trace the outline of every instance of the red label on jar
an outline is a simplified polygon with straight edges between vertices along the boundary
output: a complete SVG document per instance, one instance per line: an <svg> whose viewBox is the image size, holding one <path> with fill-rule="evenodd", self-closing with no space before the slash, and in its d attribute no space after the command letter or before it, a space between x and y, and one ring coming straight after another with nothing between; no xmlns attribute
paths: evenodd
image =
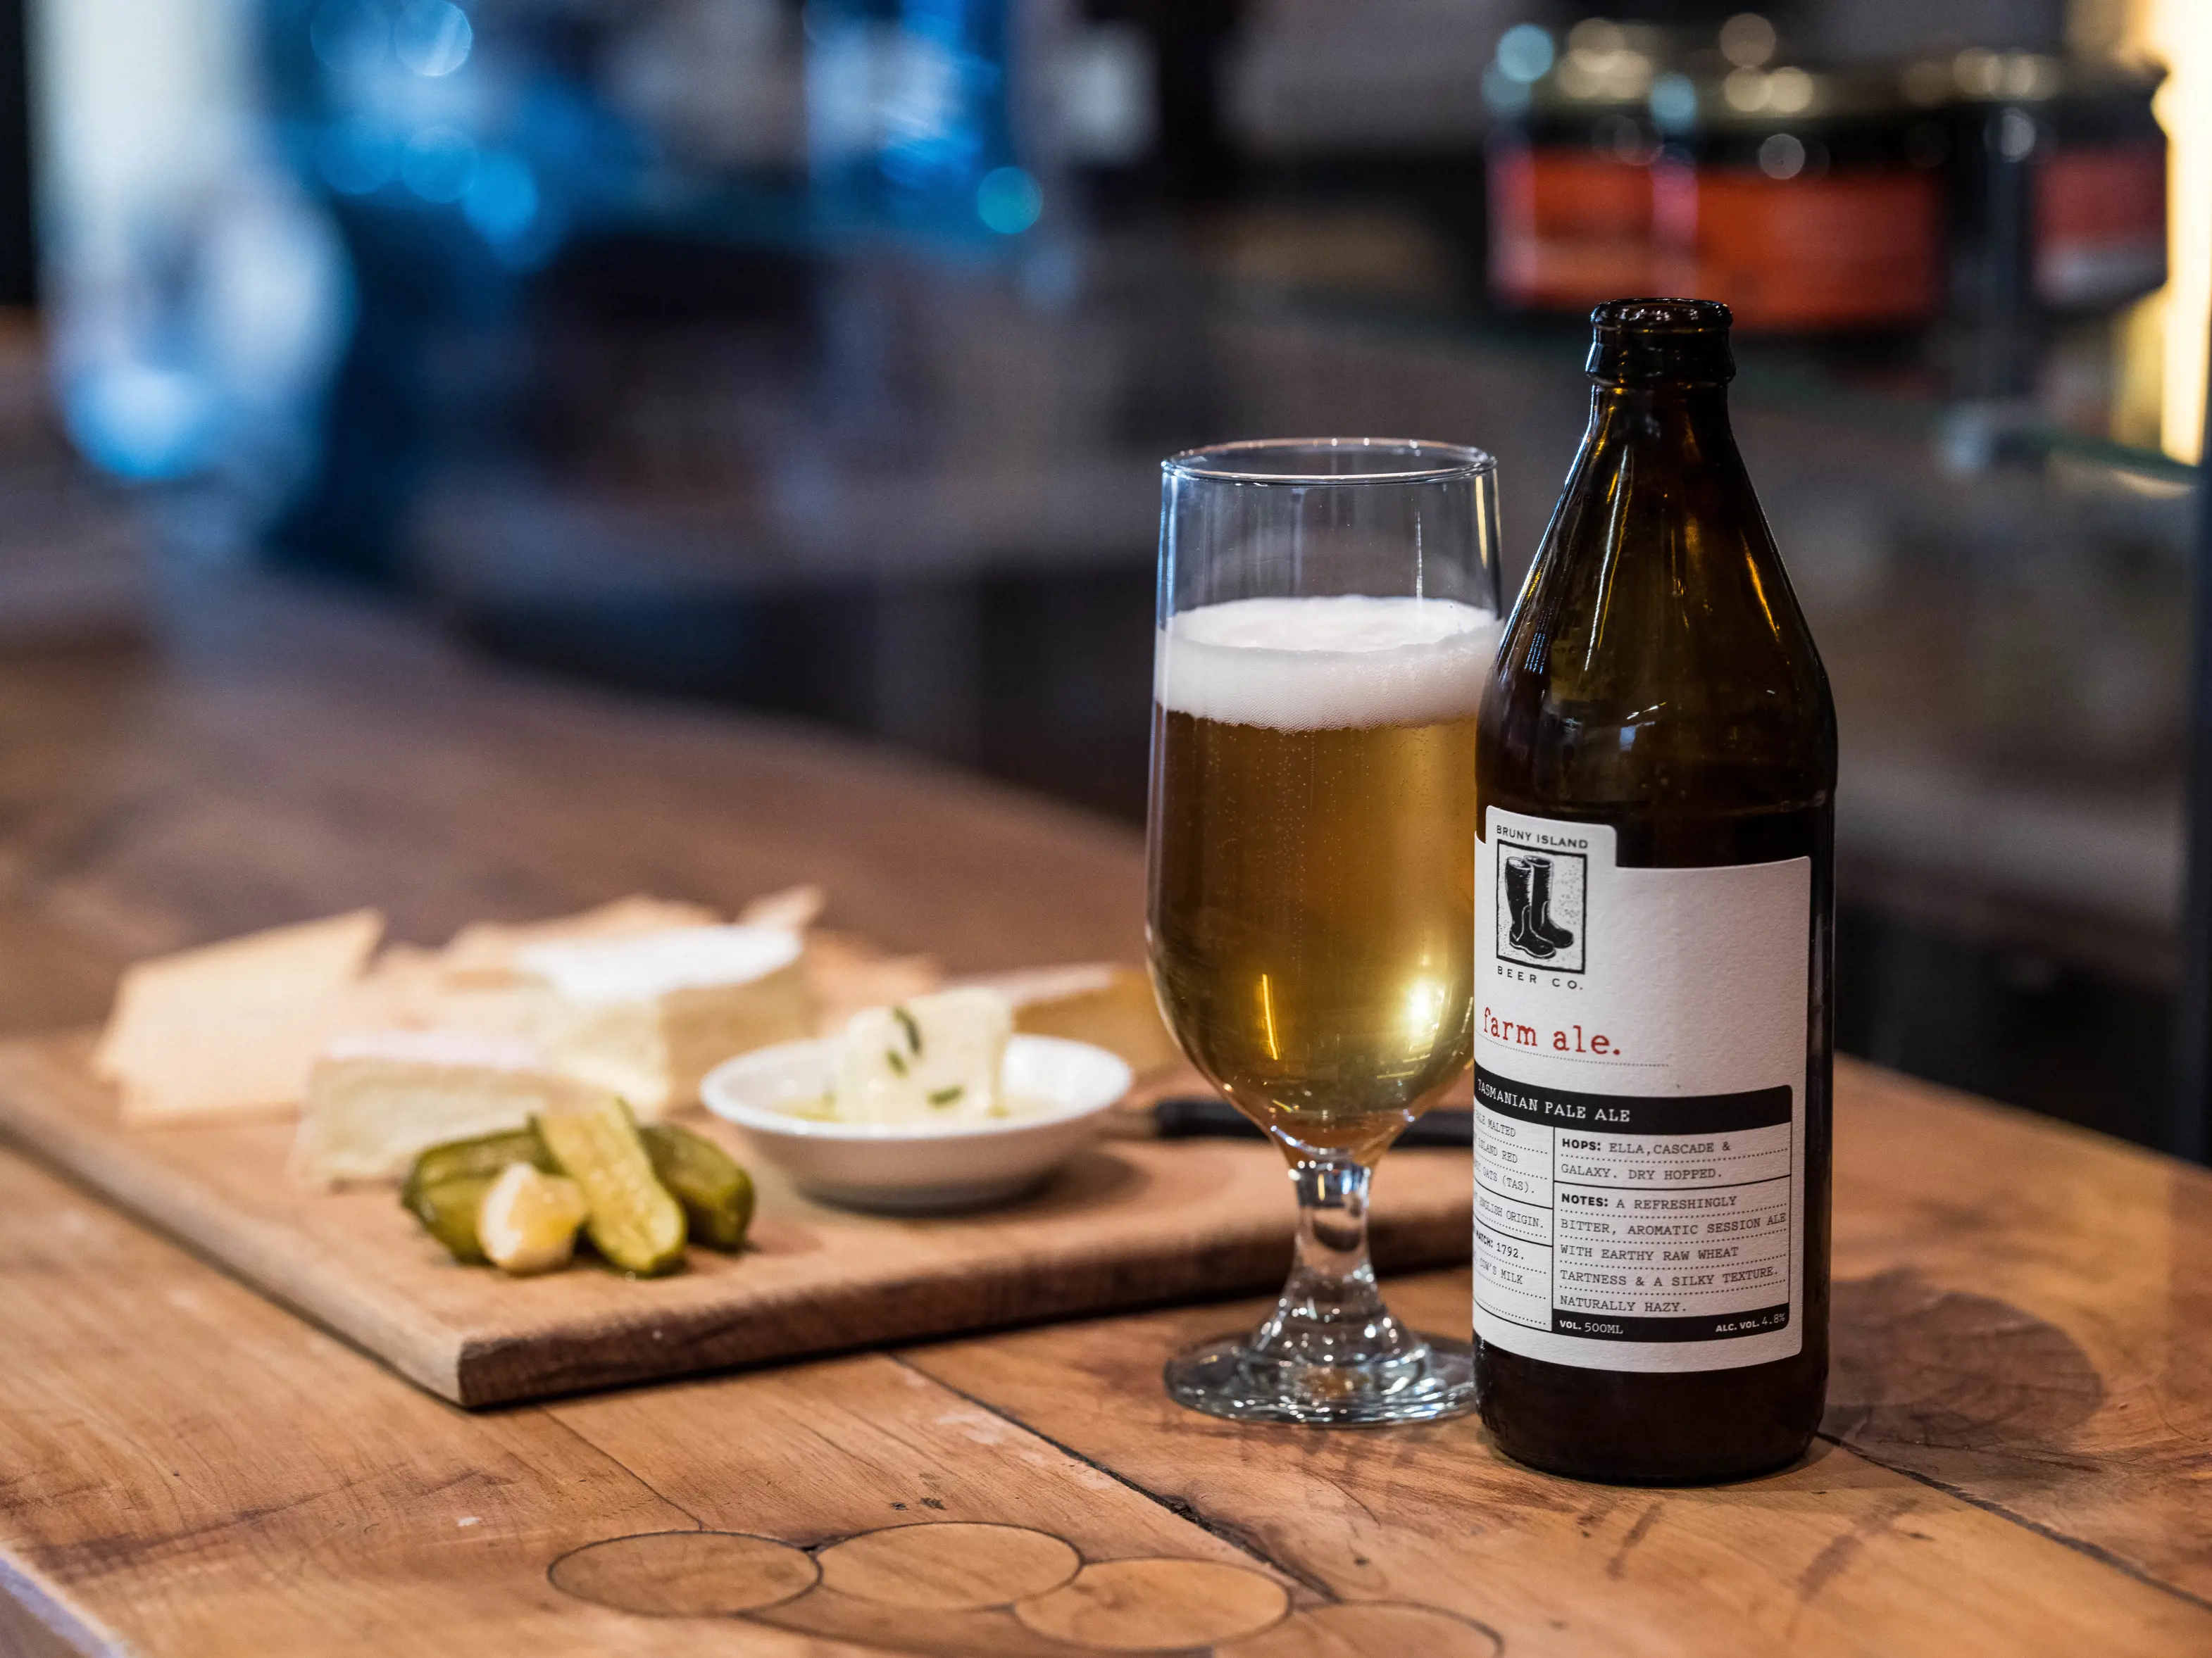
<svg viewBox="0 0 2212 1658"><path fill-rule="evenodd" d="M1655 178L1656 228L1662 252L1662 278L1672 289L1726 301L1741 328L1787 330L1910 323L1933 314L1941 295L1939 200L1936 179L1923 172L1844 172L1778 180L1756 172L1662 163Z"/></svg>
<svg viewBox="0 0 2212 1658"><path fill-rule="evenodd" d="M2166 157L2162 143L2140 142L2092 148L2059 149L2039 161L2034 178L2034 282L2038 295L2045 304L2065 307L2118 302L2154 289L2166 280Z"/></svg>
<svg viewBox="0 0 2212 1658"><path fill-rule="evenodd" d="M1490 157L1491 265L1493 288L1507 302L1523 305L1580 307L1647 289L1650 286L1652 203L1650 167L1581 149L1494 148Z"/></svg>

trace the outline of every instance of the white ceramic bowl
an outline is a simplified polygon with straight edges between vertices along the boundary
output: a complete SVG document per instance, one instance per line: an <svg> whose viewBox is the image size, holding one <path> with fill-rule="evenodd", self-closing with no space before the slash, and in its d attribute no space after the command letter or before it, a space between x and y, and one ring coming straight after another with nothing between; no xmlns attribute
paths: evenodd
<svg viewBox="0 0 2212 1658"><path fill-rule="evenodd" d="M1103 1048L1059 1038L1017 1034L1009 1043L1001 1072L1002 1088L1011 1096L1042 1102L1045 1109L1006 1119L932 1126L846 1124L793 1115L791 1104L820 1100L831 1090L837 1044L834 1039L784 1043L741 1054L719 1066L703 1079L700 1093L707 1108L736 1127L754 1153L782 1169L808 1195L847 1206L898 1213L935 1213L982 1207L1022 1196L1095 1137L1108 1110L1127 1092L1133 1076L1126 1062Z"/></svg>

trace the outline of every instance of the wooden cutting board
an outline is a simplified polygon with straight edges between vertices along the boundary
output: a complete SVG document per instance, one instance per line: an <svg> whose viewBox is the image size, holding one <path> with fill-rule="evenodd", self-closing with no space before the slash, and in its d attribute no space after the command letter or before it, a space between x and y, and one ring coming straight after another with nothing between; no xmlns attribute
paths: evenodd
<svg viewBox="0 0 2212 1658"><path fill-rule="evenodd" d="M86 1072L89 1034L0 1044L0 1131L286 1306L364 1348L429 1392L473 1407L918 1338L1273 1288L1287 1271L1294 1206L1280 1157L1268 1145L1207 1140L1100 1142L1028 1201L984 1215L922 1220L866 1216L810 1203L763 1165L752 1166L760 1196L750 1248L734 1258L693 1248L686 1270L663 1280L627 1281L591 1265L520 1281L452 1263L383 1187L325 1194L293 1182L284 1167L295 1125L283 1119L129 1130L118 1125L112 1090ZM1385 1270L1463 1262L1469 1250L1471 1175L1465 1151L1396 1151L1382 1163L1374 1213L1374 1254ZM686 1122L738 1148L714 1120L694 1112Z"/></svg>

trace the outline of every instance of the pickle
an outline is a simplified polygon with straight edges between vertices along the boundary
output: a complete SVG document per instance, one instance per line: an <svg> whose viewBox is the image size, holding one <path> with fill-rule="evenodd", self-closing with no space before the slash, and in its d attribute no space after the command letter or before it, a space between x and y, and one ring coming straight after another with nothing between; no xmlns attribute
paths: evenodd
<svg viewBox="0 0 2212 1658"><path fill-rule="evenodd" d="M415 1194L422 1188L459 1179L495 1176L511 1163L526 1161L547 1174L558 1171L534 1128L527 1128L447 1142L426 1149L417 1156L403 1187L402 1204L415 1209Z"/></svg>
<svg viewBox="0 0 2212 1658"><path fill-rule="evenodd" d="M466 1265L485 1265L489 1260L477 1234L478 1218L484 1196L498 1177L494 1173L467 1175L420 1185L410 1180L403 1196L404 1205L446 1248L456 1261Z"/></svg>
<svg viewBox="0 0 2212 1658"><path fill-rule="evenodd" d="M691 1240L718 1250L733 1252L742 1248L755 1207L755 1190L747 1172L717 1144L691 1131L672 1124L646 1124L638 1132L659 1180L680 1203L685 1213Z"/></svg>
<svg viewBox="0 0 2212 1658"><path fill-rule="evenodd" d="M588 1209L584 1230L600 1254L617 1268L635 1276L654 1275L672 1270L682 1261L686 1217L677 1199L659 1183L627 1105L613 1095L580 1090L573 1099L549 1104L532 1122L559 1170L581 1187Z"/></svg>

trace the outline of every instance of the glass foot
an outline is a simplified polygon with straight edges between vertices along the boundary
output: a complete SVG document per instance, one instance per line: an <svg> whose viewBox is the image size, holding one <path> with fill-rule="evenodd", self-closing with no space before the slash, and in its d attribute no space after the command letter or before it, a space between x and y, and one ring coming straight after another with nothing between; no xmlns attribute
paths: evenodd
<svg viewBox="0 0 2212 1658"><path fill-rule="evenodd" d="M1331 1363L1255 1349L1249 1335L1224 1337L1178 1353L1165 1367L1164 1380L1169 1394L1185 1407L1231 1420L1334 1425L1371 1425L1436 1420L1466 1413L1476 1405L1472 1345L1443 1337L1416 1335L1395 1354L1352 1363Z"/></svg>

